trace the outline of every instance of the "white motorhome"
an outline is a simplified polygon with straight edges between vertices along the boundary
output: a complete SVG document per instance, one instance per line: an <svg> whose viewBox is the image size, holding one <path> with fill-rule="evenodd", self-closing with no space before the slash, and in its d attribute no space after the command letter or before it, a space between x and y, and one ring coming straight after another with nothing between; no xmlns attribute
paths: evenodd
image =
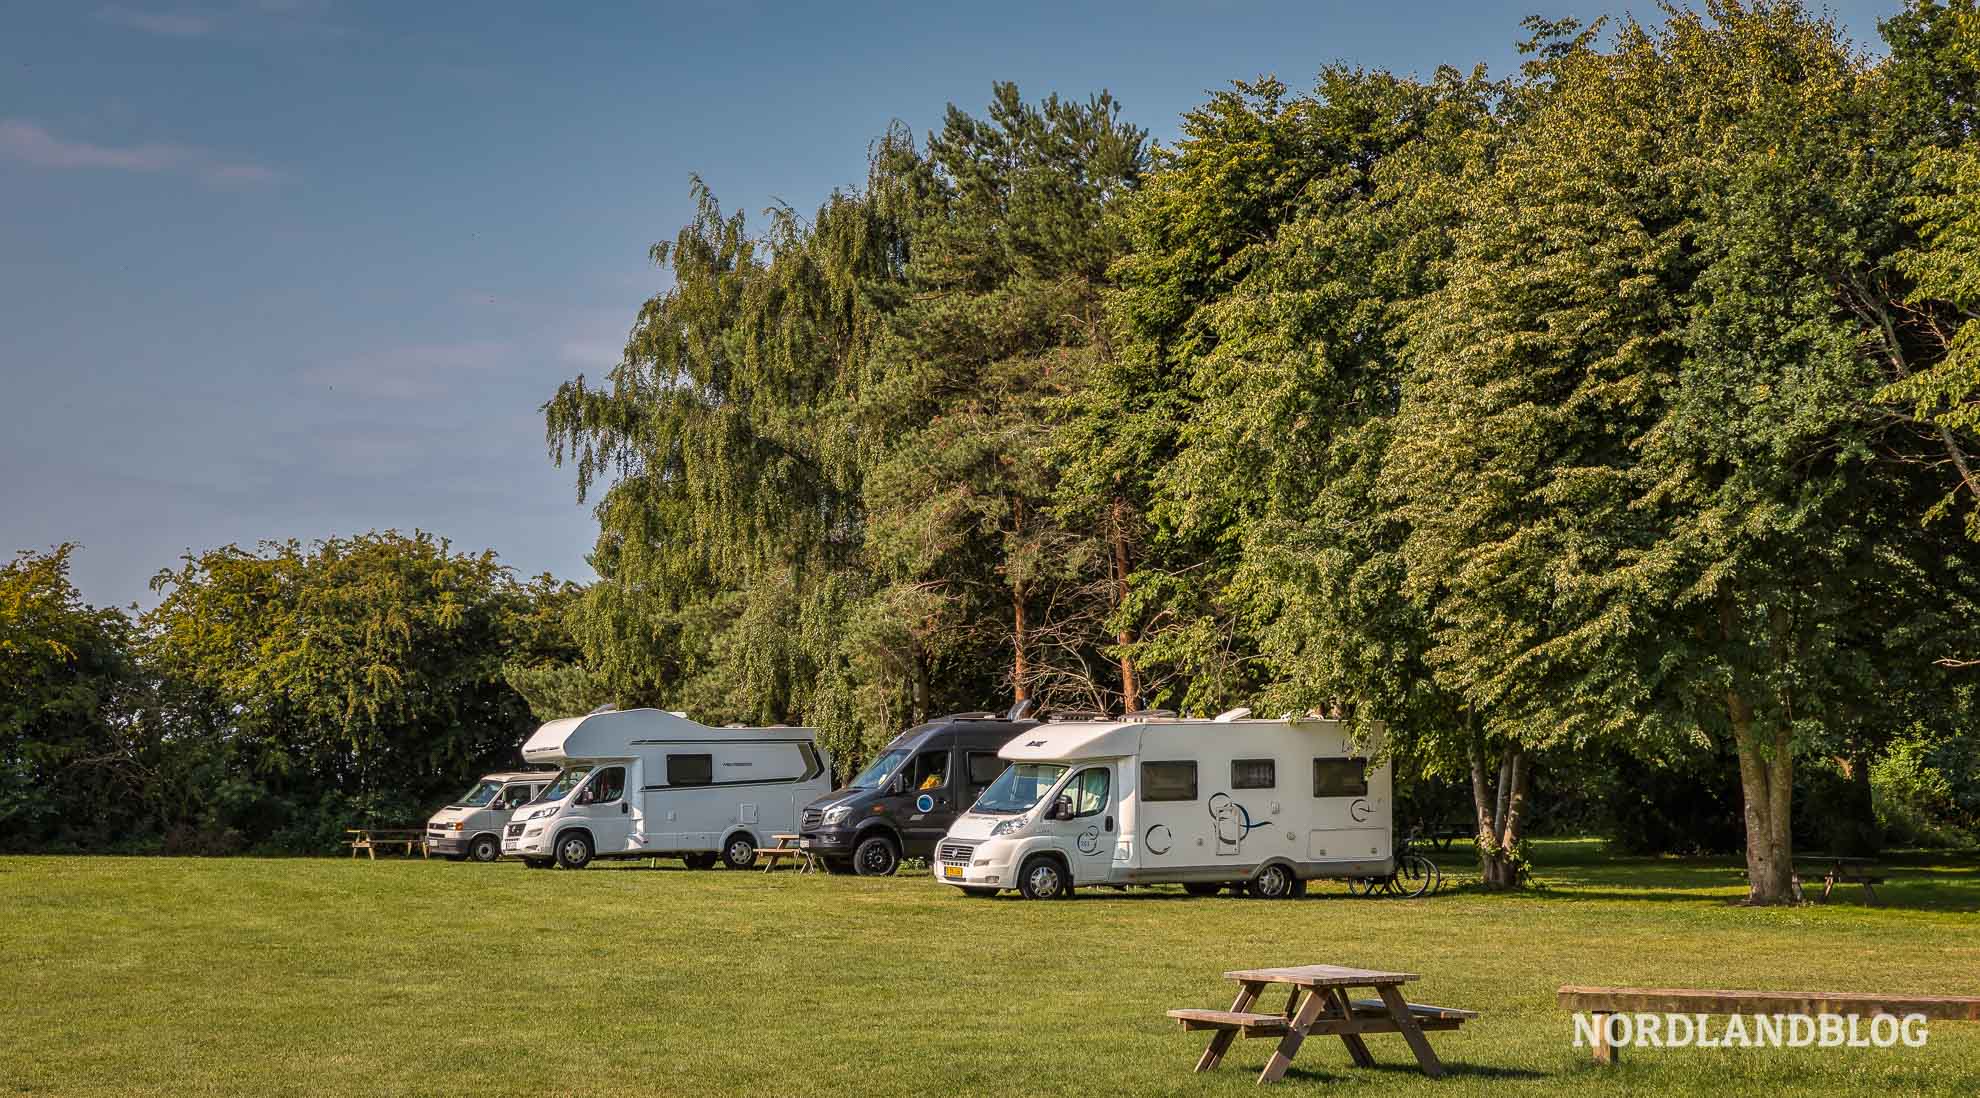
<svg viewBox="0 0 1980 1098"><path fill-rule="evenodd" d="M459 800L444 807L429 819L426 832L427 850L456 860L469 859L479 862L493 862L500 856L503 832L517 808L539 796L556 776L556 770L493 773L483 776Z"/></svg>
<svg viewBox="0 0 1980 1098"><path fill-rule="evenodd" d="M1014 738L999 753L1010 765L938 843L934 877L978 896L1016 888L1029 898L1068 897L1076 886L1178 883L1199 896L1236 885L1264 899L1302 896L1309 878L1387 877L1393 868L1391 768L1369 758L1381 741L1382 725L1364 725L1361 741L1344 722L1311 718L1248 720L1243 709L1213 719L1132 716L1123 720L1044 724Z"/></svg>
<svg viewBox="0 0 1980 1098"><path fill-rule="evenodd" d="M692 868L711 868L718 857L733 869L753 864L756 849L772 835L797 833L799 808L831 788L829 759L810 728L709 727L672 712L638 709L602 712L546 723L524 743L522 755L531 764L554 764L562 768L542 794L518 811L504 833L501 852L522 858L531 867L581 868L597 857L678 856Z"/></svg>

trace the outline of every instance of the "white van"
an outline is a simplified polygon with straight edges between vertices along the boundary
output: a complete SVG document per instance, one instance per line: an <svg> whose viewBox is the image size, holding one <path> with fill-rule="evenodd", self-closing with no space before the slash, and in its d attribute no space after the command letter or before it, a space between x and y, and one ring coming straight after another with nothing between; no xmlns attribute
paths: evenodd
<svg viewBox="0 0 1980 1098"><path fill-rule="evenodd" d="M1193 894L1208 894L1235 884L1262 898L1296 898L1311 878L1387 876L1393 869L1391 772L1387 763L1371 765L1369 751L1381 742L1382 725L1368 726L1367 743L1358 745L1343 722L1318 719L1251 720L1238 709L1213 720L1149 716L1110 721L1043 724L1011 740L999 753L1010 765L938 843L934 877L978 896L1014 888L1031 898L1068 897L1076 886L1180 883Z"/></svg>
<svg viewBox="0 0 1980 1098"><path fill-rule="evenodd" d="M709 728L678 713L640 709L602 712L546 723L523 744L525 762L558 764L562 769L541 795L519 810L503 835L502 853L520 857L531 867L581 868L599 857L679 856L692 868L711 868L718 856L733 869L753 864L756 848L776 834L797 834L799 809L831 788L829 759L809 728Z"/></svg>
<svg viewBox="0 0 1980 1098"><path fill-rule="evenodd" d="M479 862L493 862L500 856L503 832L516 808L540 795L556 776L554 770L486 774L457 801L441 809L429 819L426 830L427 850L456 860L469 859Z"/></svg>

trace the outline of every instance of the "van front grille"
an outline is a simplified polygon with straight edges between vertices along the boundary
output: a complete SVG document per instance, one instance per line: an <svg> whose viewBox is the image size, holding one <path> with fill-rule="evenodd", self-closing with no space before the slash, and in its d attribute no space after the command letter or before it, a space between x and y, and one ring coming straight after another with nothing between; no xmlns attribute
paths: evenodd
<svg viewBox="0 0 1980 1098"><path fill-rule="evenodd" d="M807 807L801 814L800 823L800 830L807 831L816 830L822 823L823 814L821 810Z"/></svg>
<svg viewBox="0 0 1980 1098"><path fill-rule="evenodd" d="M523 833L524 827L524 823L512 823L506 826L506 837L520 837Z"/></svg>
<svg viewBox="0 0 1980 1098"><path fill-rule="evenodd" d="M938 848L938 858L942 863L968 866L976 844L972 843L942 843Z"/></svg>

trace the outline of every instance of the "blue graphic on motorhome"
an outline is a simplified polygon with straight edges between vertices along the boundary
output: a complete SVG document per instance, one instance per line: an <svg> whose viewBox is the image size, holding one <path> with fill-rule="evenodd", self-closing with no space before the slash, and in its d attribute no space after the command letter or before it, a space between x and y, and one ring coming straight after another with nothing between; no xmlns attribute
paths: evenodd
<svg viewBox="0 0 1980 1098"><path fill-rule="evenodd" d="M1253 822L1247 809L1227 793L1219 792L1211 797L1208 803L1208 809L1214 821L1220 854L1234 853L1240 849L1244 838L1250 831L1271 825L1272 821Z"/></svg>

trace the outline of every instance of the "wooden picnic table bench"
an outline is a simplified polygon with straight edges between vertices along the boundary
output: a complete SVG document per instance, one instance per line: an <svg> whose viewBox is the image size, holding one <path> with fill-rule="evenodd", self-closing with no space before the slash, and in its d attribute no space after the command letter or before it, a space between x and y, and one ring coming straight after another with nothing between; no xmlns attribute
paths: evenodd
<svg viewBox="0 0 1980 1098"><path fill-rule="evenodd" d="M801 836L794 834L777 834L772 836L774 846L758 848L757 855L765 859L765 873L771 872L785 859L789 859L796 870L801 873L813 872L817 867L817 857L815 853L800 846Z"/></svg>
<svg viewBox="0 0 1980 1098"><path fill-rule="evenodd" d="M356 858L360 850L364 851L371 860L375 860L377 848L385 847L403 847L405 856L410 857L416 848L423 857L431 857L426 846L424 829L347 829L345 833L356 837L344 843L351 849L351 857Z"/></svg>
<svg viewBox="0 0 1980 1098"><path fill-rule="evenodd" d="M1223 975L1241 986L1230 1010L1170 1009L1166 1015L1179 1021L1185 1031L1212 1030L1214 1035L1194 1070L1201 1072L1216 1068L1236 1037L1279 1037L1281 1042L1259 1075L1259 1084L1281 1080L1305 1038L1310 1035L1340 1036L1356 1066L1373 1067L1375 1062L1362 1037L1369 1033L1401 1033L1427 1076L1441 1077L1444 1071L1424 1032L1454 1029L1479 1015L1474 1011L1406 1002L1399 989L1403 983L1420 979L1416 974L1377 971L1327 965L1230 971ZM1253 1009L1267 984L1288 985L1291 989L1283 1013L1263 1013ZM1351 988L1373 988L1379 998L1351 999L1346 992Z"/></svg>
<svg viewBox="0 0 1980 1098"><path fill-rule="evenodd" d="M1837 884L1859 884L1863 886L1868 902L1873 905L1881 905L1873 886L1885 883L1886 877L1879 871L1875 861L1869 858L1821 855L1796 858L1791 868L1790 881L1792 893L1797 902L1804 902L1804 879L1811 881L1819 876L1824 885L1820 899L1826 902ZM1747 875L1745 870L1739 870L1742 877Z"/></svg>
<svg viewBox="0 0 1980 1098"><path fill-rule="evenodd" d="M1795 1015L1890 1016L1922 1015L1931 1020L1980 1021L1980 997L1850 993L1656 988L1598 987L1567 985L1558 989L1557 1002L1564 1010L1595 1015L1594 1061L1603 1064L1615 1064L1620 1050L1609 1044L1606 1016L1619 1013Z"/></svg>

